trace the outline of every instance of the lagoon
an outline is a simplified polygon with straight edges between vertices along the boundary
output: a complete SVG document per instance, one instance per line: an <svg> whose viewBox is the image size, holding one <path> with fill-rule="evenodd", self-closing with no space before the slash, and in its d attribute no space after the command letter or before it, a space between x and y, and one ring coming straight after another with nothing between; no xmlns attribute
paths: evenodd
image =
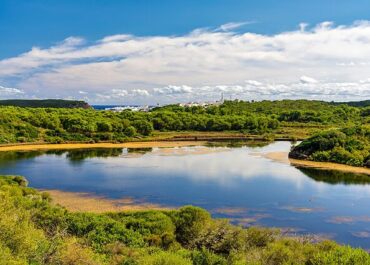
<svg viewBox="0 0 370 265"><path fill-rule="evenodd" d="M0 174L13 174L26 176L31 187L46 190L57 190L73 192L82 192L111 199L130 198L137 201L169 207L177 207L190 204L202 207L210 211L214 217L230 219L234 223L246 226L257 225L282 228L286 233L330 238L342 243L370 250L370 176L309 168L297 168L286 162L271 160L265 156L272 152L288 152L291 146L290 142L263 143L259 142L232 142L226 143L216 142L198 146L170 148L124 148L32 151L22 152L16 151L0 153Z"/></svg>

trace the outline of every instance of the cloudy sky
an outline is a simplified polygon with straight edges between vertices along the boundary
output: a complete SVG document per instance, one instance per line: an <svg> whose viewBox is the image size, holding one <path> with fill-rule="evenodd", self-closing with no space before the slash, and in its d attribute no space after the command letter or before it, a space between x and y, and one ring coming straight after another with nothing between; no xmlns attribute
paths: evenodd
<svg viewBox="0 0 370 265"><path fill-rule="evenodd" d="M223 92L225 98L252 100L295 98L319 99L341 101L370 99L370 12L370 1L293 1L284 0L280 1L217 1L151 1L147 0L127 1L109 1L78 0L72 1L2 0L0 7L0 98L53 98L82 99L94 104L147 104L217 100Z"/></svg>

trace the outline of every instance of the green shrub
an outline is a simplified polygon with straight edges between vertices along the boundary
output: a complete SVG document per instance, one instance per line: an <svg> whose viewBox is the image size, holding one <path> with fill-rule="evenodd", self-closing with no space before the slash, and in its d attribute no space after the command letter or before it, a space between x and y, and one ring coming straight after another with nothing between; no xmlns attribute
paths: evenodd
<svg viewBox="0 0 370 265"><path fill-rule="evenodd" d="M186 206L181 208L176 212L174 221L176 226L176 238L179 243L187 247L194 247L196 243L196 240L206 226L211 220L210 214L206 211L200 208L192 206Z"/></svg>
<svg viewBox="0 0 370 265"><path fill-rule="evenodd" d="M370 261L369 254L364 251L365 250L359 249L355 249L348 247L336 247L329 251L321 251L316 253L311 262L311 264L316 265L335 265L339 264L344 265L369 265Z"/></svg>

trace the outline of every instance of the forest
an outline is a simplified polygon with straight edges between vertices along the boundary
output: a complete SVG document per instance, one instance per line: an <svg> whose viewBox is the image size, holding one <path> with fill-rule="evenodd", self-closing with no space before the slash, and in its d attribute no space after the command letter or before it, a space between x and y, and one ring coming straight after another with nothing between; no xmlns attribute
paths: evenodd
<svg viewBox="0 0 370 265"><path fill-rule="evenodd" d="M53 143L70 142L86 142L115 141L120 142L149 137L155 132L205 132L238 132L246 135L251 134L261 135L268 134L272 136L282 134L289 138L296 138L295 132L304 131L305 137L317 131L333 128L353 126L370 123L370 107L352 107L344 104L338 105L320 101L294 100L250 102L234 100L222 104L205 107L182 107L178 105L170 105L156 108L149 112L137 112L129 111L117 112L78 108L27 108L10 106L0 107L0 143L43 142Z"/></svg>
<svg viewBox="0 0 370 265"><path fill-rule="evenodd" d="M227 220L213 219L207 211L193 206L185 206L176 210L133 211L101 214L78 212L72 212L53 204L48 194L27 187L26 179L19 176L0 176L0 264L19 265L23 264L92 265L106 264L119 265L192 265L218 265L259 264L263 265L296 264L318 265L357 264L370 264L370 255L364 250L339 245L332 241L306 236L290 236L277 229L256 227L244 228L230 224Z"/></svg>

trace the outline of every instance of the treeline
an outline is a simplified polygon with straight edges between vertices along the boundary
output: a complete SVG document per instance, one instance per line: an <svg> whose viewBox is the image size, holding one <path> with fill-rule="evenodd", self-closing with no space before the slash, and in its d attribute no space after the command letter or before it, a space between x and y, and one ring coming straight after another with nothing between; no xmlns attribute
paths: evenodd
<svg viewBox="0 0 370 265"><path fill-rule="evenodd" d="M366 107L370 106L370 100L364 100L362 101L358 101L342 102L332 102L332 104L345 104L350 106L361 107Z"/></svg>
<svg viewBox="0 0 370 265"><path fill-rule="evenodd" d="M164 107L156 108L150 112L139 112L125 111L121 112L99 111L91 109L41 108L0 107L0 143L29 142L43 141L56 143L68 141L125 141L134 137L143 137L151 135L153 130L162 131L237 131L248 134L257 134L274 133L283 128L288 127L292 128L318 127L340 127L370 123L370 107L364 108L351 107L347 105L334 105L326 102L301 100L284 100L282 101L263 101L259 102L227 101L221 105L202 107L198 106L188 107L182 107L178 105L169 105Z"/></svg>
<svg viewBox="0 0 370 265"><path fill-rule="evenodd" d="M26 99L11 99L7 100L0 100L0 106L11 106L22 107L43 108L91 108L91 106L87 103L83 101L73 100L51 99L38 100Z"/></svg>
<svg viewBox="0 0 370 265"><path fill-rule="evenodd" d="M361 116L361 114L364 109L359 107L353 107L346 104L334 104L322 101L298 100L264 101L252 102L234 100L236 101L226 101L221 105L210 106L206 108L197 106L191 107L182 107L178 105L170 105L154 109L160 111L167 110L171 112L178 113L186 112L194 114L203 114L205 113L218 116L231 116L229 115L243 116L251 114L258 115L264 115L268 117L273 118L281 122L285 122L331 124L344 124L350 122L354 123L359 122L370 122L370 119L365 118L370 115Z"/></svg>
<svg viewBox="0 0 370 265"><path fill-rule="evenodd" d="M330 130L319 133L303 141L290 152L290 157L300 159L305 159L324 162L332 162L350 165L353 166L363 166L370 167L370 125L362 125L364 126L348 127L342 129Z"/></svg>
<svg viewBox="0 0 370 265"><path fill-rule="evenodd" d="M346 264L370 264L370 255L364 250L339 245L331 241L314 242L308 237L293 237L283 236L279 230L253 227L247 229L229 224L226 220L212 219L209 213L200 208L189 206L183 207L177 210L109 213L105 214L81 213L73 213L51 203L48 195L27 187L27 182L23 177L0 176L0 264L24 265L28 264L39 265L45 264L68 265L171 265L225 265L258 264L262 265L297 264L323 265Z"/></svg>
<svg viewBox="0 0 370 265"><path fill-rule="evenodd" d="M131 137L138 135L145 136L150 135L153 130L153 127L146 114L129 112L120 113L116 113L105 111L98 111L91 109L43 108L0 107L0 142L2 143L43 141L47 142L58 143L66 141L120 141L124 141Z"/></svg>

